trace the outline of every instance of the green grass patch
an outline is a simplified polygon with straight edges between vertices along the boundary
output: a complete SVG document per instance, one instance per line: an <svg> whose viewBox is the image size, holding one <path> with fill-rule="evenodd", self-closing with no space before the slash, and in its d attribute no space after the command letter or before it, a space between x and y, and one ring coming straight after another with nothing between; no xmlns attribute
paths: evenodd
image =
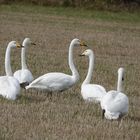
<svg viewBox="0 0 140 140"><path fill-rule="evenodd" d="M106 21L110 21L125 22L129 22L133 23L140 22L140 13L138 12L133 13L125 12L116 12L102 11L88 10L80 8L64 7L56 7L40 6L32 5L16 4L13 4L9 5L0 5L0 12L15 12L32 13L53 15L62 16L78 18L92 19Z"/></svg>

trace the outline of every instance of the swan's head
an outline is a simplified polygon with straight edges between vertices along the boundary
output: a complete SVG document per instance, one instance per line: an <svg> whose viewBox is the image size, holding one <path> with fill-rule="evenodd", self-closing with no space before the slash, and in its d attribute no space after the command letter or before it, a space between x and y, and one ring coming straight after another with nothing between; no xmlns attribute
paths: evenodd
<svg viewBox="0 0 140 140"><path fill-rule="evenodd" d="M24 47L16 41L12 41L10 42L9 42L8 46L15 48L14 47L20 48Z"/></svg>
<svg viewBox="0 0 140 140"><path fill-rule="evenodd" d="M122 78L122 81L124 81L124 75L125 71L124 68L120 67L118 70L118 76L119 74Z"/></svg>
<svg viewBox="0 0 140 140"><path fill-rule="evenodd" d="M90 49L88 49L84 51L80 56L88 56L93 55L93 51Z"/></svg>
<svg viewBox="0 0 140 140"><path fill-rule="evenodd" d="M76 38L71 41L71 45L78 46L83 46L87 47L87 45L83 42L80 40Z"/></svg>
<svg viewBox="0 0 140 140"><path fill-rule="evenodd" d="M30 38L25 38L22 44L25 48L26 47L32 45L36 45L36 44L32 42Z"/></svg>

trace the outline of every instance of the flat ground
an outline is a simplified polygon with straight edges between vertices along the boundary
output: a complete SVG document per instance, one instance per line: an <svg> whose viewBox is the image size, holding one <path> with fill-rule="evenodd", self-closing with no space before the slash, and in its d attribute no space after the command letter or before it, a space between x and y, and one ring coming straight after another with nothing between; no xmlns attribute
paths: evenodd
<svg viewBox="0 0 140 140"><path fill-rule="evenodd" d="M12 40L17 40L21 42L25 37L29 37L38 45L28 48L27 57L28 65L34 76L36 78L41 75L53 71L58 71L71 74L67 61L69 43L74 38L78 38L85 41L95 53L95 64L93 77L91 82L103 85L107 90L116 89L117 77L117 69L122 66L126 69L125 82L125 92L129 98L130 104L129 114L124 118L121 126L119 126L117 121L109 121L101 119L101 110L99 105L85 103L82 98L80 92L80 86L86 75L88 67L88 59L83 57L82 58L78 56L83 50L80 48L75 49L74 54L74 60L80 75L80 82L72 88L60 94L54 94L51 101L47 96L47 93L42 91L32 90L27 91L22 90L20 95L16 101L9 101L0 97L0 139L11 140L68 140L84 140L88 139L101 140L140 140L140 68L140 16L134 14L100 13L92 11L79 11L75 9L47 8L14 5L16 6L0 6L0 74L5 75L4 66L4 57L7 43ZM14 71L20 68L20 49L13 49L11 55L12 70Z"/></svg>

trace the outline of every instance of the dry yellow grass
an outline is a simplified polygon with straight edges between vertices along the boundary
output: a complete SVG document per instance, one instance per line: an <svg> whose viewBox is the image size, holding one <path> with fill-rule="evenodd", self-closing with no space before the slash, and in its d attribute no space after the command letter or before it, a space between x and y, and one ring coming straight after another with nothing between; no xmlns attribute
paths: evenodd
<svg viewBox="0 0 140 140"><path fill-rule="evenodd" d="M0 139L11 140L59 140L57 139L64 140L88 140L92 139L97 140L139 140L140 138L140 92L140 56L140 27L138 23L120 22L97 21L93 19L79 18L42 14L10 12L0 12L0 74L4 76L4 57L7 43L12 40L17 40L22 41L25 37L29 37L38 45L28 48L27 58L28 65L35 78L45 73L53 71L60 71L66 73L70 73L67 61L68 47L71 40L76 37L87 42L91 49L93 49L96 57L95 64L94 75L92 79L92 82L101 84L108 90L116 88L117 74L117 70L121 65L126 69L125 88L125 92L129 98L130 104L129 114L124 119L120 128L117 121L109 121L101 119L101 111L99 105L85 103L81 97L80 92L80 86L86 75L88 64L88 60L77 56L82 50L79 48L75 49L74 56L75 63L79 71L81 77L79 83L69 90L66 91L61 94L54 94L51 101L47 96L45 92L38 92L37 90L21 91L21 96L15 101L7 101L6 99L0 98ZM14 71L20 68L20 49L13 49L11 55L13 72Z"/></svg>

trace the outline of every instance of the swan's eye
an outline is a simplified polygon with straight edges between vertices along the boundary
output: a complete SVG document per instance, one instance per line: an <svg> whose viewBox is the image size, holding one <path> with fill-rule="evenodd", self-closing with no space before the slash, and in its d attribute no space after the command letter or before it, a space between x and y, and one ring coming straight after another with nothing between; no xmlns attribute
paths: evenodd
<svg viewBox="0 0 140 140"><path fill-rule="evenodd" d="M122 81L124 81L124 77L122 77Z"/></svg>

